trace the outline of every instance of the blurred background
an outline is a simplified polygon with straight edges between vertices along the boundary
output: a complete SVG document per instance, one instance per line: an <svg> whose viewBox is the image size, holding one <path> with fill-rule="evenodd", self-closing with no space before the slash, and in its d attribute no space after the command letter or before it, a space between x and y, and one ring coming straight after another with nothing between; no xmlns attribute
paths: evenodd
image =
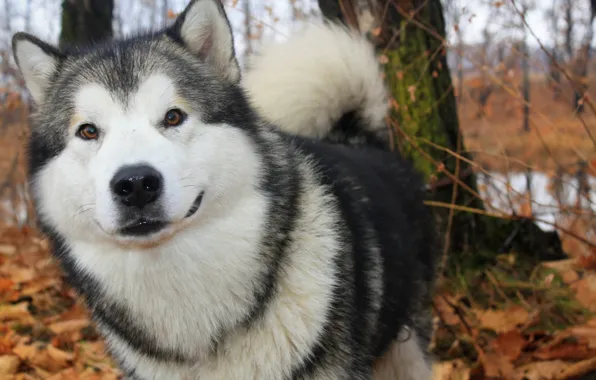
<svg viewBox="0 0 596 380"><path fill-rule="evenodd" d="M434 303L436 331L431 349L438 359L435 374L437 379L547 379L596 378L596 236L596 70L596 61L592 53L596 0L223 0L234 32L237 53L242 66L265 44L282 40L305 24L329 18L361 31L375 45L391 96L388 121L395 145L425 176L431 206L439 222L441 247L440 276ZM103 351L103 345L86 313L48 254L48 243L36 229L26 178L28 115L34 109L12 57L10 42L13 33L24 30L56 45L104 40L169 25L187 4L186 0L1 0L0 5L0 379L113 379L120 375Z"/></svg>

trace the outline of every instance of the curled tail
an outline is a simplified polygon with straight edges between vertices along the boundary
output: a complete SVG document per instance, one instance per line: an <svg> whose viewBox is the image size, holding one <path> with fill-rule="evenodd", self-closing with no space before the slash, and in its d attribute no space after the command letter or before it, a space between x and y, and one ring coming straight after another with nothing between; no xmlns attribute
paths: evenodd
<svg viewBox="0 0 596 380"><path fill-rule="evenodd" d="M385 117L388 109L387 94L380 67L375 55L374 48L365 37L345 27L336 24L326 23L321 25L312 24L283 42L267 45L253 58L243 79L243 84L253 104L265 119L275 124L286 133L307 137L322 139L333 142L354 145L364 144L388 147L388 130L385 123Z"/></svg>

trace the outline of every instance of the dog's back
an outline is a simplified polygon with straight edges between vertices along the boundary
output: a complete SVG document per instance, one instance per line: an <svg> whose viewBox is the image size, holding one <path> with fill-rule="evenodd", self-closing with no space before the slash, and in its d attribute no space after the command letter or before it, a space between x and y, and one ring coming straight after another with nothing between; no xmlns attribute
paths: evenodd
<svg viewBox="0 0 596 380"><path fill-rule="evenodd" d="M435 254L433 222L430 212L423 204L424 197L423 182L410 163L390 149L390 141L385 119L388 102L380 68L370 44L361 36L338 24L311 25L285 42L268 46L252 62L243 82L256 109L285 133L299 152L308 156L319 173L324 184L332 189L348 227L343 237L349 246L353 268L344 278L355 290L350 312L354 314L350 333L363 344L369 346L371 354L376 358L376 379L422 379L430 376L426 351L431 333L430 297L434 278ZM348 302L339 288L336 298Z"/></svg>

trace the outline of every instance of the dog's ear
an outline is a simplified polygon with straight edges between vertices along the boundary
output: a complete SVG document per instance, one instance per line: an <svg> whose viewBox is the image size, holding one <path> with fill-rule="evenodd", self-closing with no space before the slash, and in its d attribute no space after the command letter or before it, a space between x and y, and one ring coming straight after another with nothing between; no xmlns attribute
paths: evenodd
<svg viewBox="0 0 596 380"><path fill-rule="evenodd" d="M223 6L219 0L193 0L180 15L173 26L172 31L191 52L212 66L219 74L235 83L240 80L240 69L236 59L232 31Z"/></svg>
<svg viewBox="0 0 596 380"><path fill-rule="evenodd" d="M14 35L12 41L12 49L15 60L23 77L25 84L31 95L34 101L38 104L43 101L52 76L57 68L62 55L57 49L50 45L29 34L20 32Z"/></svg>

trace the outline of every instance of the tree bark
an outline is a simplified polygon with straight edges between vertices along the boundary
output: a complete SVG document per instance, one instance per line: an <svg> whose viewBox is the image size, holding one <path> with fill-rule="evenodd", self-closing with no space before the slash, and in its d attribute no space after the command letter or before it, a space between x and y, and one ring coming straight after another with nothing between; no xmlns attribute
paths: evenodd
<svg viewBox="0 0 596 380"><path fill-rule="evenodd" d="M112 22L113 18L114 0L62 0L62 27L59 39L59 46L93 43L97 43L112 38L113 34Z"/></svg>
<svg viewBox="0 0 596 380"><path fill-rule="evenodd" d="M390 118L398 131L394 140L404 156L410 159L431 185L431 197L433 201L483 210L483 202L472 194L478 193L474 171L470 164L432 145L448 149L468 159L460 129L452 81L448 65L445 43L445 24L441 0L378 0L378 8L384 10L384 17L381 23L381 33L373 42L384 55L386 80L394 100ZM512 222L478 214L437 207L435 211L439 223L441 236L445 236L445 246L452 252L459 254L483 252L493 256L500 251L512 249L529 253L557 257L562 255L560 242L556 233L545 233L529 220ZM326 17L335 20L343 20L336 13L338 0L319 0L320 9ZM447 178L446 172L459 176L466 189ZM434 179L436 184L443 183L439 186L432 186Z"/></svg>

